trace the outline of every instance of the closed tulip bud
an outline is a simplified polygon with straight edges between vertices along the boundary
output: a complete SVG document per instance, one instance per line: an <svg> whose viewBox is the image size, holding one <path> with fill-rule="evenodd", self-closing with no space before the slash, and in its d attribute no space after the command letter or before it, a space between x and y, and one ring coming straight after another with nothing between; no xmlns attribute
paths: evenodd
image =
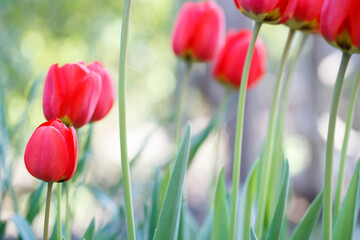
<svg viewBox="0 0 360 240"><path fill-rule="evenodd" d="M230 30L227 35L225 44L217 58L214 65L213 72L214 77L221 82L232 87L239 88L241 83L242 73L247 53L247 50L250 44L252 36L252 31L248 30L242 30L237 32ZM255 85L261 79L264 74L266 66L266 58L267 60L266 47L259 37L255 44L253 56L251 63L248 81L247 86L249 88Z"/></svg>
<svg viewBox="0 0 360 240"><path fill-rule="evenodd" d="M70 180L74 174L77 166L78 153L77 136L74 127L70 126L69 128L58 119L54 119L40 125L34 132L29 141L26 147L24 158L26 167L30 174L36 178L48 182L64 182Z"/></svg>
<svg viewBox="0 0 360 240"><path fill-rule="evenodd" d="M44 114L47 120L58 118L68 125L72 125L77 128L81 127L90 121L93 115L100 96L102 85L101 77L98 73L91 71L82 63L70 63L58 68L58 64L53 64L50 68L45 81L43 97L43 108Z"/></svg>
<svg viewBox="0 0 360 240"><path fill-rule="evenodd" d="M284 23L288 21L292 15L295 9L296 1L298 0L234 0L236 5L239 10L247 16L254 20L258 22L262 22L274 24Z"/></svg>
<svg viewBox="0 0 360 240"><path fill-rule="evenodd" d="M204 2L185 2L181 8L176 20L173 30L172 41L173 49L176 55L188 61L208 61L213 59L221 43L223 37L225 24L224 14L221 8L213 1L206 1Z"/></svg>
<svg viewBox="0 0 360 240"><path fill-rule="evenodd" d="M301 1L297 1L296 7L292 17L291 18L286 24L291 28L295 30L298 30L306 32L310 32L314 33L319 31L320 25L320 15L324 0L299 0Z"/></svg>
<svg viewBox="0 0 360 240"><path fill-rule="evenodd" d="M354 53L360 53L360 0L325 0L320 19L320 29L321 33L326 40L331 44L339 48L343 51L351 54Z"/></svg>
<svg viewBox="0 0 360 240"><path fill-rule="evenodd" d="M87 66L88 69L99 74L101 78L101 82L102 84L100 96L98 101L94 112L92 116L91 121L96 121L101 119L107 115L113 105L115 96L115 93L113 81L111 76L109 72L103 66L100 62L96 61Z"/></svg>

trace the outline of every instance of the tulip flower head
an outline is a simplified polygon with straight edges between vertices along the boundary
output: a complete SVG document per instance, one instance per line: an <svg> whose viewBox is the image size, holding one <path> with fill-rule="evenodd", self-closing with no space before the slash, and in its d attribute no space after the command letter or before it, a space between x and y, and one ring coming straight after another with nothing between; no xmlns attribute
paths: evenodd
<svg viewBox="0 0 360 240"><path fill-rule="evenodd" d="M102 84L100 96L98 101L94 112L92 116L91 121L97 121L105 117L108 113L113 105L115 96L115 93L113 81L111 76L109 72L103 66L100 62L96 61L86 66L90 71L95 72L99 74L101 78L101 86Z"/></svg>
<svg viewBox="0 0 360 240"><path fill-rule="evenodd" d="M325 0L320 19L320 29L321 33L326 40L331 44L339 48L343 51L351 54L354 53L360 53L360 0Z"/></svg>
<svg viewBox="0 0 360 240"><path fill-rule="evenodd" d="M55 118L59 118L67 125L72 125L77 128L82 127L91 120L98 103L102 87L102 81L100 76L96 71L91 71L82 63L70 63L58 68L58 64L53 64L49 70L45 81L43 97L43 108L44 114L47 120Z"/></svg>
<svg viewBox="0 0 360 240"><path fill-rule="evenodd" d="M236 5L239 10L247 16L254 20L258 22L262 22L274 24L284 23L289 20L292 15L294 10L295 10L296 0L234 0Z"/></svg>
<svg viewBox="0 0 360 240"><path fill-rule="evenodd" d="M220 53L215 61L213 70L213 74L216 79L223 83L239 89L241 83L242 73L247 53L247 50L250 44L252 36L252 31L245 29L247 30L241 30L237 32L230 30L228 32L225 44ZM264 74L266 66L266 61L267 57L266 48L264 44L260 38L256 42L252 60L251 63L248 81L247 88L254 86L260 80Z"/></svg>
<svg viewBox="0 0 360 240"><path fill-rule="evenodd" d="M77 166L78 153L77 136L74 127L70 126L69 128L58 119L54 119L40 125L34 132L29 141L26 147L24 158L26 167L30 174L36 178L48 182L62 182L70 180L74 174Z"/></svg>
<svg viewBox="0 0 360 240"><path fill-rule="evenodd" d="M172 39L172 46L176 55L188 61L208 61L213 59L222 42L224 31L225 23L223 10L213 1L206 1L204 2L185 2L181 8L174 25Z"/></svg>
<svg viewBox="0 0 360 240"><path fill-rule="evenodd" d="M295 30L298 30L306 32L310 32L314 33L319 31L320 27L320 15L324 1L325 0L298 0L296 6L295 10L292 17L291 18L286 24L291 28Z"/></svg>

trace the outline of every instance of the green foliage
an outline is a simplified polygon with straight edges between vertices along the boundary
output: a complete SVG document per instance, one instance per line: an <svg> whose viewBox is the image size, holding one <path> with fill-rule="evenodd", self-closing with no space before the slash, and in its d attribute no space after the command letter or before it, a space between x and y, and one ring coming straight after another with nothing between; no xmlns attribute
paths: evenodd
<svg viewBox="0 0 360 240"><path fill-rule="evenodd" d="M44 201L43 196L43 192L45 184L45 182L42 182L36 190L32 192L29 199L28 210L26 215L26 219L28 220L30 224L34 221L33 220L39 212L40 211L42 206L43 206Z"/></svg>
<svg viewBox="0 0 360 240"><path fill-rule="evenodd" d="M95 238L95 219L93 218L90 223L87 229L82 238L82 240L94 240Z"/></svg>
<svg viewBox="0 0 360 240"><path fill-rule="evenodd" d="M250 240L258 240L258 239L252 227L250 229Z"/></svg>
<svg viewBox="0 0 360 240"><path fill-rule="evenodd" d="M185 133L180 149L176 158L175 163L170 179L166 193L164 201L162 205L157 228L154 236L154 240L167 240L176 239L178 231L181 206L181 202L182 196L184 179L189 155L190 143L190 124L188 124Z"/></svg>
<svg viewBox="0 0 360 240"><path fill-rule="evenodd" d="M360 161L358 160L357 164L355 169L345 198L338 216L335 223L333 230L333 240L351 240L356 221L358 214L359 197L360 191Z"/></svg>
<svg viewBox="0 0 360 240"><path fill-rule="evenodd" d="M17 229L19 233L19 234L23 240L36 240L36 238L34 232L33 232L29 223L24 217L19 214L15 214L10 220L15 223Z"/></svg>

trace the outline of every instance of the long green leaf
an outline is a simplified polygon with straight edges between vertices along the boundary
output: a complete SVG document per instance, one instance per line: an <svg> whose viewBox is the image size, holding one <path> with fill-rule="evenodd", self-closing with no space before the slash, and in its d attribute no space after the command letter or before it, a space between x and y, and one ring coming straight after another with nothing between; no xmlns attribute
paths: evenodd
<svg viewBox="0 0 360 240"><path fill-rule="evenodd" d="M249 232L250 238L250 240L258 240L258 239L252 227L251 227Z"/></svg>
<svg viewBox="0 0 360 240"><path fill-rule="evenodd" d="M6 221L0 221L0 239L3 239L4 238L6 223Z"/></svg>
<svg viewBox="0 0 360 240"><path fill-rule="evenodd" d="M36 238L34 232L33 232L29 223L24 217L19 214L15 214L11 219L12 222L14 222L18 230L19 234L23 240L36 240Z"/></svg>
<svg viewBox="0 0 360 240"><path fill-rule="evenodd" d="M256 183L257 177L256 177L258 166L258 160L255 160L249 172L245 181L240 201L240 210L241 208L238 224L238 231L237 233L238 239L248 240L250 237L248 229L250 229L251 216L252 204L255 198L256 188Z"/></svg>
<svg viewBox="0 0 360 240"><path fill-rule="evenodd" d="M26 218L29 222L31 224L33 220L39 212L44 201L42 198L45 182L42 182L38 188L34 191L32 193L30 196L29 201L28 210L26 216Z"/></svg>
<svg viewBox="0 0 360 240"><path fill-rule="evenodd" d="M94 218L93 218L88 227L82 238L82 240L92 240L94 239L95 229L95 222Z"/></svg>
<svg viewBox="0 0 360 240"><path fill-rule="evenodd" d="M179 221L184 180L188 161L190 145L190 134L191 130L190 123L188 123L183 140L181 144L180 149L176 158L175 163L170 179L163 204L161 210L157 228L155 232L154 239L157 240L167 240L176 239L178 231Z"/></svg>
<svg viewBox="0 0 360 240"><path fill-rule="evenodd" d="M154 234L156 227L158 216L158 203L159 185L159 170L157 169L155 173L155 181L153 187L152 194L152 198L150 218L149 228L148 239L153 239Z"/></svg>
<svg viewBox="0 0 360 240"><path fill-rule="evenodd" d="M289 187L289 166L288 161L286 161L281 189L281 190L277 204L273 218L266 239L271 240L275 239L279 239L281 231L281 228L283 220L285 213L287 202Z"/></svg>
<svg viewBox="0 0 360 240"><path fill-rule="evenodd" d="M297 226L291 238L291 240L296 240L309 239L311 235L311 233L319 217L322 208L323 198L323 191L321 191L316 198L312 203L308 209L306 213L300 222Z"/></svg>
<svg viewBox="0 0 360 240"><path fill-rule="evenodd" d="M224 170L223 168L220 172L219 179L217 185L216 193L215 197L215 201L214 218L213 222L212 235L211 239L214 240L226 240L230 238L229 231L229 222L228 209L226 196L225 181L224 174Z"/></svg>
<svg viewBox="0 0 360 240"><path fill-rule="evenodd" d="M214 213L212 209L208 214L205 220L196 237L196 240L209 240L211 237L211 231L213 223L213 217Z"/></svg>
<svg viewBox="0 0 360 240"><path fill-rule="evenodd" d="M336 220L335 225L333 231L333 240L351 240L353 232L355 226L358 213L359 197L359 189L360 185L359 178L360 162L360 158L357 164L349 186L347 193L338 216Z"/></svg>

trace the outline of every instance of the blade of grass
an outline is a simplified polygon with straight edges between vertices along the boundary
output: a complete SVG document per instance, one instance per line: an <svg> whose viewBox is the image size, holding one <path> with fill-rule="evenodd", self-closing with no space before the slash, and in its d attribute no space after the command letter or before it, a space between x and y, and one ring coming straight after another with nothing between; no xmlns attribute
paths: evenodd
<svg viewBox="0 0 360 240"><path fill-rule="evenodd" d="M164 200L159 217L157 229L155 231L154 240L167 240L176 239L178 233L179 221L184 180L188 161L190 145L190 136L191 128L188 122L183 140L176 158L175 163L170 179Z"/></svg>

